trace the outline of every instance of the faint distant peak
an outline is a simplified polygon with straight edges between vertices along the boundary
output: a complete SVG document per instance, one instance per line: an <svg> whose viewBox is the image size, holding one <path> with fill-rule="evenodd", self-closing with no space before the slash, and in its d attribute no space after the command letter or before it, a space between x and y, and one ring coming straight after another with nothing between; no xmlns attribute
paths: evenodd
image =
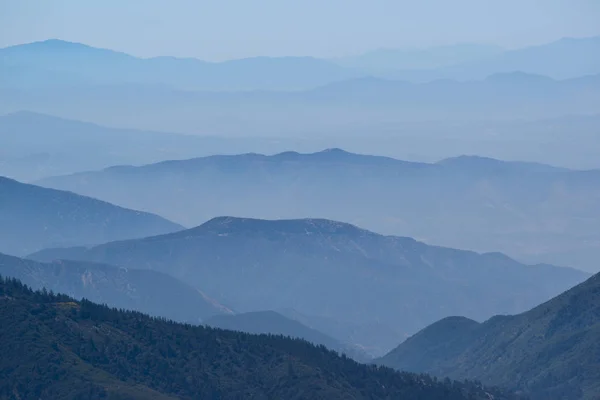
<svg viewBox="0 0 600 400"><path fill-rule="evenodd" d="M24 118L45 117L49 115L45 114L32 111L24 110L19 110L2 115L2 117L7 118Z"/></svg>
<svg viewBox="0 0 600 400"><path fill-rule="evenodd" d="M1 50L8 50L17 51L21 50L30 51L76 51L97 50L93 47L82 43L73 42L57 39L49 39L45 40L9 46Z"/></svg>
<svg viewBox="0 0 600 400"><path fill-rule="evenodd" d="M553 170L555 171L562 170L566 171L567 169L539 163L532 162L510 161L500 160L488 157L473 155L462 155L455 157L447 158L437 162L436 164L439 165L449 167L468 168L472 168L480 170L484 170L492 168L513 168L530 171L533 170L541 171L546 170Z"/></svg>
<svg viewBox="0 0 600 400"><path fill-rule="evenodd" d="M554 79L543 75L535 74L519 71L508 72L496 73L489 76L484 80L489 82L506 83L544 83L553 82Z"/></svg>
<svg viewBox="0 0 600 400"><path fill-rule="evenodd" d="M315 88L314 91L350 90L363 89L388 88L405 87L414 85L409 82L378 77L372 76L368 76L358 77L334 82Z"/></svg>
<svg viewBox="0 0 600 400"><path fill-rule="evenodd" d="M89 56L93 54L101 56L116 56L125 58L136 58L128 54L109 49L95 47L85 44L76 42L72 42L59 39L47 39L47 40L15 45L0 49L2 53L14 56L21 54L30 56L37 54L44 55L59 54L63 56L67 54L76 55L82 54Z"/></svg>
<svg viewBox="0 0 600 400"><path fill-rule="evenodd" d="M32 120L55 121L74 121L60 117L38 112L26 110L20 110L13 112L9 113L2 116L4 118L15 119Z"/></svg>
<svg viewBox="0 0 600 400"><path fill-rule="evenodd" d="M278 153L272 156L273 158L284 159L296 159L302 156L304 154L294 151L283 151L285 152Z"/></svg>
<svg viewBox="0 0 600 400"><path fill-rule="evenodd" d="M313 156L331 158L346 158L355 156L359 156L361 155L355 153L351 153L340 148L328 148L319 152L313 153Z"/></svg>
<svg viewBox="0 0 600 400"><path fill-rule="evenodd" d="M373 50L364 54L383 52L412 53L418 53L436 51L450 51L455 52L462 49L478 49L500 51L506 50L502 46L493 44L470 42L464 42L462 43L450 44L425 47L402 47L394 48L384 47Z"/></svg>
<svg viewBox="0 0 600 400"><path fill-rule="evenodd" d="M251 57L239 58L222 61L227 62L244 61L242 60L251 61L253 60L258 61L281 60L288 61L298 60L311 61L327 61L322 59L310 56L255 56Z"/></svg>
<svg viewBox="0 0 600 400"><path fill-rule="evenodd" d="M350 154L350 153L340 148L326 148L328 149L324 149L321 153L338 154Z"/></svg>
<svg viewBox="0 0 600 400"><path fill-rule="evenodd" d="M421 166L426 164L408 162L388 157L354 153L340 148L327 148L318 152L308 153L300 153L292 151L289 151L270 156L271 159L279 161L281 160L288 161L304 161L308 162L312 161L321 162L340 162L355 163L375 165L392 165L390 164L406 166L408 165Z"/></svg>
<svg viewBox="0 0 600 400"><path fill-rule="evenodd" d="M21 46L24 47L37 47L41 48L64 49L80 49L84 48L91 49L92 47L83 43L67 41L53 38L54 39L48 39L46 40L33 42L20 45L12 46L13 47Z"/></svg>
<svg viewBox="0 0 600 400"><path fill-rule="evenodd" d="M14 126L27 127L31 129L44 129L39 133L52 129L89 129L90 127L101 128L99 125L89 122L75 120L53 115L26 110L21 110L0 116L0 121L10 124Z"/></svg>
<svg viewBox="0 0 600 400"><path fill-rule="evenodd" d="M270 157L277 159L291 159L308 158L312 158L345 157L358 156L358 154L351 153L339 148L329 148L321 151L310 153L301 153L294 151L287 151L276 154Z"/></svg>
<svg viewBox="0 0 600 400"><path fill-rule="evenodd" d="M485 164L502 164L506 162L504 161L488 157L475 155L461 155L454 157L450 157L437 162L437 164L449 165L450 164Z"/></svg>
<svg viewBox="0 0 600 400"><path fill-rule="evenodd" d="M552 43L563 44L569 44L569 45L578 43L585 44L600 44L600 36L592 36L588 37L564 37Z"/></svg>

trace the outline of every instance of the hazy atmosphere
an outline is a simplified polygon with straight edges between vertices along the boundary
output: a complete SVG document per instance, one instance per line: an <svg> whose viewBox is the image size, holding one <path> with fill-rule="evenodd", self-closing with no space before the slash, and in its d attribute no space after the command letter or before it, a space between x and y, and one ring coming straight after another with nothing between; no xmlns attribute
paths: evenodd
<svg viewBox="0 0 600 400"><path fill-rule="evenodd" d="M239 0L213 1L179 0L167 3L161 0L132 0L125 3L115 0L96 2L72 0L39 1L33 0L2 0L1 4L0 25L0 47L53 38L84 43L96 47L108 48L141 57L169 56L190 57L213 61L261 56L309 56L327 58L356 55L381 48L417 48L464 43L479 43L515 48L545 43L564 37L583 37L600 35L600 4L593 0L517 0L495 1L468 0L446 1L442 0L408 1L379 0L371 3L358 0L304 1L261 0L252 2Z"/></svg>
<svg viewBox="0 0 600 400"><path fill-rule="evenodd" d="M0 399L248 399L595 400L600 398L600 22L600 1L584 1L302 1L10 1L0 0L0 350Z"/></svg>

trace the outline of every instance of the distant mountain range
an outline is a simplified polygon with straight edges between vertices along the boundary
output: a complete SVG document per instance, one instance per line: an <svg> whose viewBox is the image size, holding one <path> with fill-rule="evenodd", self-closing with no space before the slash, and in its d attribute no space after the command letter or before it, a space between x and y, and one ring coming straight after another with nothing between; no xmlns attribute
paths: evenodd
<svg viewBox="0 0 600 400"><path fill-rule="evenodd" d="M16 255L23 255L45 248L55 246L88 245L102 243L107 241L128 239L178 231L183 227L155 215L124 208L101 201L69 192L57 190L26 184L0 176L0 252Z"/></svg>
<svg viewBox="0 0 600 400"><path fill-rule="evenodd" d="M464 317L449 317L433 324L411 337L378 362L403 370L431 373L440 376L449 376L455 379L476 379L488 384L497 385L526 392L533 399L598 399L600 394L600 274L596 274L580 285L525 313L513 316L496 316L481 324Z"/></svg>
<svg viewBox="0 0 600 400"><path fill-rule="evenodd" d="M596 155L600 150L600 142L596 134L600 121L600 115L563 117L543 120L501 123L495 122L455 124L451 125L433 121L425 124L409 123L399 125L392 136L381 131L382 126L367 128L369 135L358 134L351 130L340 136L333 132L317 137L236 137L183 135L171 133L112 128L95 124L25 111L0 116L0 175L26 182L32 182L46 177L100 169L116 165L140 165L162 161L221 154L235 154L250 153L274 154L291 149L301 152L314 152L325 148L342 147L350 150L420 161L433 161L460 154L477 154L517 160L531 160L578 168L600 168L600 162ZM351 129L361 129L359 125Z"/></svg>
<svg viewBox="0 0 600 400"><path fill-rule="evenodd" d="M369 77L337 81L306 91L232 91L220 92L183 90L144 84L75 85L54 87L4 88L0 93L0 114L26 110L93 122L104 125L134 129L208 135L315 137L325 133L339 135L355 132L373 131L388 134L406 123L442 121L446 124L461 124L488 121L495 122L533 120L581 114L585 115L599 113L596 106L600 101L600 74L566 80L555 80L541 76L516 72L490 76L483 80L463 82L451 80L439 80L419 84Z"/></svg>
<svg viewBox="0 0 600 400"><path fill-rule="evenodd" d="M31 181L50 176L104 168L114 165L131 164L146 164L167 159L180 159L215 154L232 154L251 151L276 152L292 147L301 149L310 148L311 142L291 139L247 138L232 138L212 136L198 136L159 132L111 128L94 124L25 111L0 116L0 175L23 181Z"/></svg>
<svg viewBox="0 0 600 400"><path fill-rule="evenodd" d="M388 48L378 49L354 56L336 58L331 60L339 65L376 74L384 74L399 71L425 71L435 70L445 67L453 66L488 58L504 53L506 50L499 46L470 43L464 43L455 45L439 46L427 48L406 48L402 49Z"/></svg>
<svg viewBox="0 0 600 400"><path fill-rule="evenodd" d="M4 86L47 86L89 84L138 84L163 85L188 90L296 90L319 86L334 81L352 78L363 74L346 69L328 61L309 57L259 57L213 63L191 58L160 57L145 59L137 58L127 54L106 49L101 49L81 44L52 39L44 41L8 47L0 50L0 59L6 74L0 82ZM48 76L61 78L46 81Z"/></svg>
<svg viewBox="0 0 600 400"><path fill-rule="evenodd" d="M358 348L341 342L314 329L310 328L295 320L286 317L274 311L258 311L232 315L216 315L204 321L205 325L218 328L255 334L264 334L281 335L290 337L303 339L316 345L322 345L341 354L345 354L350 357L360 362L365 362L370 360L369 356Z"/></svg>
<svg viewBox="0 0 600 400"><path fill-rule="evenodd" d="M17 279L36 290L46 289L55 293L63 293L78 299L85 299L118 308L143 312L150 315L185 323L198 324L214 316L233 314L231 310L208 297L200 291L189 286L168 275L156 271L121 268L108 265L76 261L58 261L51 263L40 263L0 254L0 275Z"/></svg>
<svg viewBox="0 0 600 400"><path fill-rule="evenodd" d="M532 163L506 162L483 157L467 156L452 158L436 163L413 163L389 158L354 154L338 149L308 154L286 152L271 156L248 154L232 156L216 156L158 163L140 167L125 166L41 180L40 185L96 197L122 206L153 212L188 226L194 226L216 216L229 215L272 219L318 217L350 222L384 233L410 236L430 243L485 252L500 251L528 262L568 265L595 272L600 251L600 237L596 228L600 223L600 170L578 171Z"/></svg>
<svg viewBox="0 0 600 400"><path fill-rule="evenodd" d="M265 399L362 399L421 398L431 400L508 400L518 398L508 392L469 383L435 381L429 376L395 372L391 369L359 364L345 357L341 357L321 346L317 347L306 342L277 336L257 335L179 324L151 318L139 313L112 309L86 301L78 302L66 296L32 292L19 281L0 279L0 370L4 372L0 384L0 392L21 399L44 398L77 399L189 399L198 398L231 400L244 398Z"/></svg>
<svg viewBox="0 0 600 400"><path fill-rule="evenodd" d="M589 275L575 270L544 265L526 266L500 254L483 254L425 245L412 239L379 235L348 224L318 219L272 221L224 217L219 217L195 228L174 233L137 240L114 242L90 248L52 249L39 252L29 257L40 261L60 259L81 260L106 263L128 268L144 268L170 274L187 283L202 289L208 296L241 312L292 308L304 314L354 323L370 324L374 332L381 323L392 332L386 339L356 344L368 349L376 355L391 348L404 337L445 316L459 314L482 320L499 313L513 313L523 311L569 288L585 279ZM348 338L335 337L344 342Z"/></svg>
<svg viewBox="0 0 600 400"><path fill-rule="evenodd" d="M124 128L208 135L320 137L324 134L347 135L349 131L389 133L398 131L406 123L439 121L448 124L489 121L517 121L560 117L568 115L599 113L596 104L600 103L600 67L597 60L599 39L567 39L544 46L504 52L454 66L433 70L376 74L336 65L333 61L310 58L257 58L215 63L165 57L141 59L125 54L78 44L52 40L0 49L0 114L27 110Z"/></svg>
<svg viewBox="0 0 600 400"><path fill-rule="evenodd" d="M38 85L45 86L89 84L141 84L162 85L189 90L295 90L312 88L336 81L372 75L406 80L421 81L440 79L482 79L492 74L518 71L547 76L557 79L566 79L600 73L600 37L566 38L554 42L507 51L497 46L473 44L462 44L421 49L380 49L358 56L327 60L308 57L257 57L213 63L191 58L159 57L143 59L123 53L55 39L7 47L0 50L3 72L2 85L31 87Z"/></svg>
<svg viewBox="0 0 600 400"><path fill-rule="evenodd" d="M584 38L565 38L549 43L517 49L508 50L493 46L470 44L443 46L420 50L386 49L372 52L356 57L338 60L341 65L352 66L363 71L375 73L389 78L423 82L439 79L454 79L463 80L482 79L492 74L519 71L532 74L543 75L557 79L566 79L600 73L600 36Z"/></svg>

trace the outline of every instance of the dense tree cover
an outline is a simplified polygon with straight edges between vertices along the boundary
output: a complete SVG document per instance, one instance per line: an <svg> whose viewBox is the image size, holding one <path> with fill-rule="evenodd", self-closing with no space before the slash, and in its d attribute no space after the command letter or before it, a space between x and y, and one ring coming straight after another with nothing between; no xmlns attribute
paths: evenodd
<svg viewBox="0 0 600 400"><path fill-rule="evenodd" d="M484 382L526 392L535 400L558 399L564 400L581 399L598 400L600 396L600 274L596 274L585 282L549 301L523 314L512 316L496 316L481 324L465 318L457 317L446 318L426 328L403 343L377 362L400 369L451 377L455 379L479 379Z"/></svg>
<svg viewBox="0 0 600 400"><path fill-rule="evenodd" d="M317 330L311 328L298 321L288 318L274 311L259 311L246 313L223 315L216 315L202 322L203 324L211 327L255 334L274 334L287 336L295 338L300 338L317 345L323 345L329 349L345 354L355 360L361 362L366 362L372 360L361 348L341 342Z"/></svg>
<svg viewBox="0 0 600 400"><path fill-rule="evenodd" d="M66 296L44 291L34 292L17 280L0 278L0 399L167 399L171 398L234 399L445 399L496 399L511 399L511 395L485 389L478 383L443 381L423 375L396 372L389 368L359 364L322 346L314 346L302 340L270 335L255 335L176 323L135 312L113 309L84 300L77 302Z"/></svg>

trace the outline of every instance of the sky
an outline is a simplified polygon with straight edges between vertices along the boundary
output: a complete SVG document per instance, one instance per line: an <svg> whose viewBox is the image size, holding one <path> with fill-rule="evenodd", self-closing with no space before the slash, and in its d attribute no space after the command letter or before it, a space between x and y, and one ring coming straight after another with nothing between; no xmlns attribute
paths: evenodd
<svg viewBox="0 0 600 400"><path fill-rule="evenodd" d="M210 0L0 0L0 47L54 38L122 51L141 57L164 55L199 58L214 61L255 56L299 56L334 57L358 54L379 48L425 47L458 43L490 43L512 48L548 42L564 37L600 36L600 0Z"/></svg>

